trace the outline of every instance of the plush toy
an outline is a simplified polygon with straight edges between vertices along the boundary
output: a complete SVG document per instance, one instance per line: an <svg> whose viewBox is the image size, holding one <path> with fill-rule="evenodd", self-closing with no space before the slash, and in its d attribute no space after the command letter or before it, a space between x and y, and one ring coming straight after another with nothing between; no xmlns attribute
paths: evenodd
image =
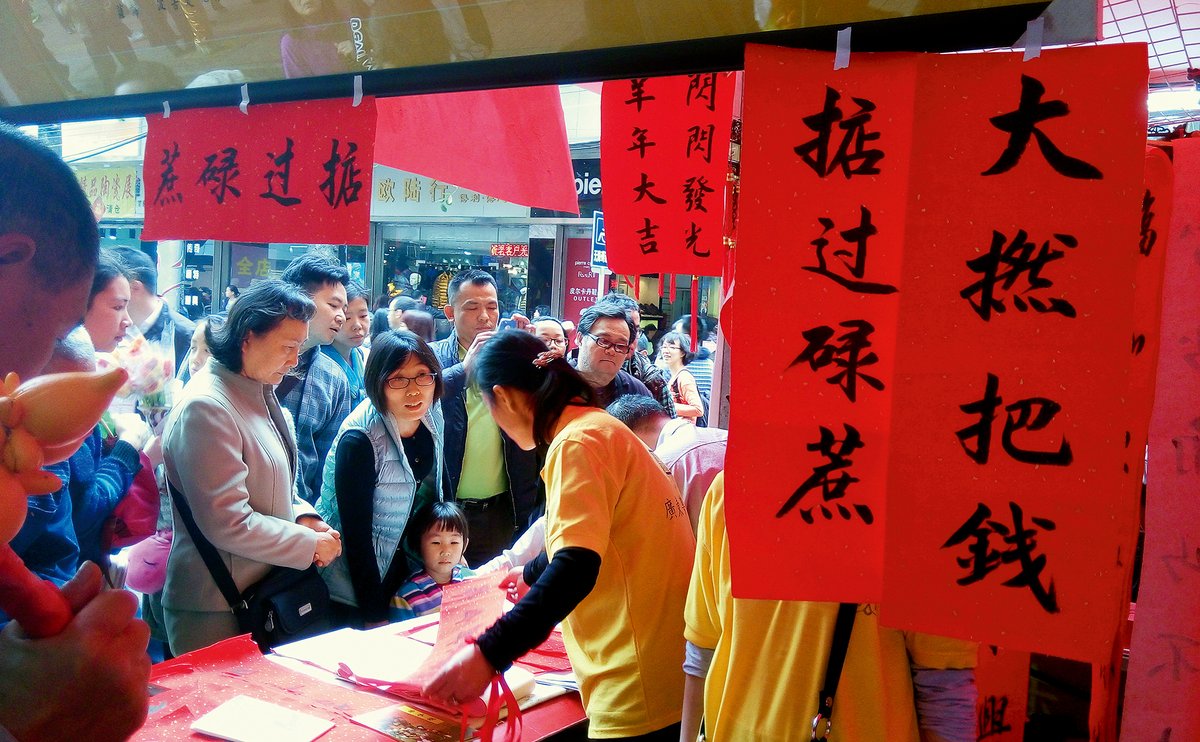
<svg viewBox="0 0 1200 742"><path fill-rule="evenodd" d="M39 638L56 635L69 623L73 614L67 601L55 583L35 577L8 544L19 531L26 517L28 495L53 493L63 486L59 478L41 469L45 465L64 461L74 453L90 433L116 393L128 379L124 369L116 368L107 371L66 373L41 376L22 384L16 374L10 373L3 381L0 399L0 583L0 609L19 622L28 636Z"/></svg>

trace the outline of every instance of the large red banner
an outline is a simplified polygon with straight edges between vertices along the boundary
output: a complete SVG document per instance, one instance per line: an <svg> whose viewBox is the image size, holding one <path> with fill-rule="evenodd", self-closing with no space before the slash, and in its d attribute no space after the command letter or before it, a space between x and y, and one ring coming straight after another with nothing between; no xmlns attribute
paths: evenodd
<svg viewBox="0 0 1200 742"><path fill-rule="evenodd" d="M912 122L914 82L918 55L859 55L852 67L834 72L829 54L751 45L747 47L741 213L737 266L739 303L738 342L751 353L738 362L732 382L731 432L738 444L728 452L728 503L734 594L739 597L878 602L881 592L888 432ZM770 570L761 569L763 544L770 545Z"/></svg>
<svg viewBox="0 0 1200 742"><path fill-rule="evenodd" d="M1025 652L1001 650L993 646L981 645L979 649L978 663L975 669L977 730L976 742L1023 742L1029 693L1030 655Z"/></svg>
<svg viewBox="0 0 1200 742"><path fill-rule="evenodd" d="M1140 585L1128 671L1121 738L1133 740L1188 740L1200 738L1200 706L1190 700L1200 696L1200 540L1195 523L1200 522L1200 425L1196 417L1200 404L1200 335L1197 331L1197 318L1200 314L1200 262L1196 259L1200 246L1200 141L1185 138L1174 143L1173 189L1170 228L1158 227L1158 237L1167 235L1156 397L1150 425L1144 544Z"/></svg>
<svg viewBox="0 0 1200 742"><path fill-rule="evenodd" d="M370 210L375 131L375 99L366 97L356 108L347 100L319 100L250 106L246 115L236 108L182 110L168 117L149 116L143 179L146 189L144 239L214 239L253 242L293 242L366 245L369 240Z"/></svg>
<svg viewBox="0 0 1200 742"><path fill-rule="evenodd" d="M657 272L711 276L721 276L724 253L724 210L735 80L734 73L700 73L688 75L614 81L603 84L601 107L601 164L605 182L603 197L609 268L615 273L637 275Z"/></svg>
<svg viewBox="0 0 1200 742"><path fill-rule="evenodd" d="M912 210L905 242L890 456L882 621L894 626L1089 661L1105 661L1124 612L1122 579L1133 552L1130 499L1137 495L1122 472L1131 411L1126 404L1139 225L1143 192L1146 64L1142 45L1047 51L1031 62L1009 53L930 58L919 76L909 198ZM1092 69L1105 69L1105 85L1098 89L1086 77Z"/></svg>

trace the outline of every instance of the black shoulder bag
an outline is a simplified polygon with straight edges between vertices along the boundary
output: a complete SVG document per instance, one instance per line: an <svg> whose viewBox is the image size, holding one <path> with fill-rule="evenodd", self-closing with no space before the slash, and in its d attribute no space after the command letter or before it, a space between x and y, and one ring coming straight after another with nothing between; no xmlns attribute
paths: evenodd
<svg viewBox="0 0 1200 742"><path fill-rule="evenodd" d="M818 696L818 710L812 721L812 740L823 742L830 738L832 729L832 710L835 696L847 651L858 606L853 603L840 603L838 611L824 681ZM823 721L824 729L817 733Z"/></svg>
<svg viewBox="0 0 1200 742"><path fill-rule="evenodd" d="M302 570L276 566L261 580L240 593L230 573L212 543L200 532L186 499L168 481L168 487L185 526L208 570L237 619L240 630L249 633L264 653L275 646L325 632L329 629L330 603L328 588L314 565Z"/></svg>

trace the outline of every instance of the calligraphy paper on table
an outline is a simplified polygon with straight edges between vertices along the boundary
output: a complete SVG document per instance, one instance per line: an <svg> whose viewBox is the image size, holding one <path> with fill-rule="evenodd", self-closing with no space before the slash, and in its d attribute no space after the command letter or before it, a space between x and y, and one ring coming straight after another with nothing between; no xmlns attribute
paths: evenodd
<svg viewBox="0 0 1200 742"><path fill-rule="evenodd" d="M1030 654L1025 652L1001 650L982 644L979 648L978 664L975 669L977 728L976 741L984 742L1023 742L1029 691Z"/></svg>
<svg viewBox="0 0 1200 742"><path fill-rule="evenodd" d="M913 90L918 55L859 55L849 68L834 72L831 54L750 45L746 58L741 211L737 260L738 343L754 350L737 363L732 377L730 434L741 443L727 453L728 515L735 597L876 602L881 593L888 425L899 296Z"/></svg>
<svg viewBox="0 0 1200 742"><path fill-rule="evenodd" d="M578 214L579 209L560 93L556 86L536 86L397 97L378 100L377 162L483 193L513 203Z"/></svg>
<svg viewBox="0 0 1200 742"><path fill-rule="evenodd" d="M623 274L670 273L721 276L724 254L724 213L735 80L734 73L699 73L685 75L604 82L601 101L601 165L605 179L603 198L609 270Z"/></svg>
<svg viewBox="0 0 1200 742"><path fill-rule="evenodd" d="M1132 557L1128 500L1136 494L1122 474L1128 418L1126 407L1138 228L1143 191L1146 59L1141 45L1050 50L1028 63L1009 53L927 58L918 79L897 350L896 354L881 621L888 625L1087 661L1105 661L1123 613L1122 565ZM1105 69L1105 85L1099 89L1088 80L1093 70Z"/></svg>
<svg viewBox="0 0 1200 742"><path fill-rule="evenodd" d="M293 242L366 245L369 238L375 130L374 98L365 98L357 108L347 100L317 100L249 106L246 116L236 108L181 110L166 118L159 115L147 116L148 130L142 177L146 188L144 239L212 239L251 242Z"/></svg>
<svg viewBox="0 0 1200 742"><path fill-rule="evenodd" d="M1184 139L1174 142L1173 209L1166 249L1156 396L1150 427L1143 561L1125 694L1122 739L1185 740L1200 738L1200 706L1193 702L1200 694L1200 536L1195 525L1200 521L1200 384L1200 262L1195 258L1200 250L1200 140Z"/></svg>

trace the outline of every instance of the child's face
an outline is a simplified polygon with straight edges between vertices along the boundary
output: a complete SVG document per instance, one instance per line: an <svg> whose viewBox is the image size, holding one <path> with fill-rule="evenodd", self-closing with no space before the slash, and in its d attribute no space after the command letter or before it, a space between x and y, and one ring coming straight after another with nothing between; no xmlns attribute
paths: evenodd
<svg viewBox="0 0 1200 742"><path fill-rule="evenodd" d="M441 524L436 524L423 534L421 541L422 558L427 572L439 584L445 584L450 582L454 566L460 563L467 542L460 531L443 530Z"/></svg>

